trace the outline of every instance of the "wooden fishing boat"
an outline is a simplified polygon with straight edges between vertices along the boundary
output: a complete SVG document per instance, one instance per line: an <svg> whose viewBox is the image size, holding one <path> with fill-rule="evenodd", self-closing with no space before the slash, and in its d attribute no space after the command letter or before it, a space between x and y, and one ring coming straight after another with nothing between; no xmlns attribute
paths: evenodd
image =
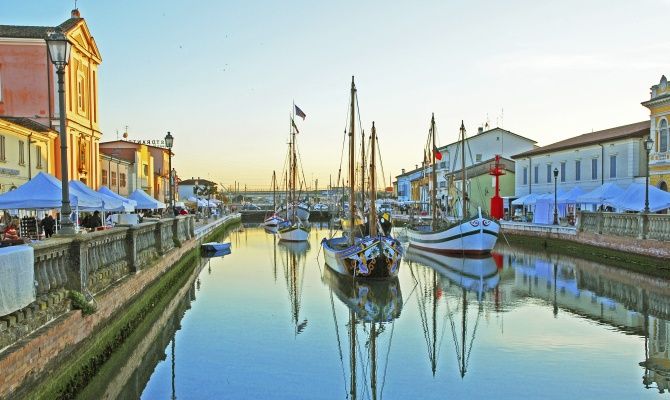
<svg viewBox="0 0 670 400"><path fill-rule="evenodd" d="M343 229L347 234L340 237L325 238L321 241L327 266L337 273L351 277L370 278L387 278L397 276L403 251L400 241L378 232L375 204L376 190L375 180L376 130L373 121L371 136L370 198L370 203L367 228L358 229L360 225L355 212L349 213L348 224L343 224ZM355 161L354 157L355 145L355 123L356 87L352 76L351 93L349 148L349 210L355 211ZM360 209L364 209L365 200L364 196L365 190L363 184L361 190L362 203ZM365 160L361 164L365 167Z"/></svg>
<svg viewBox="0 0 670 400"><path fill-rule="evenodd" d="M462 197L462 212L459 219L454 223L447 225L438 217L437 196L437 178L435 150L431 151L432 155L432 172L431 205L432 219L430 225L417 225L407 229L407 236L409 240L410 246L433 252L466 256L488 255L496 244L500 226L492 219L482 216L481 208L478 209L478 215L468 219L468 204L465 188L466 177L465 156L465 129L462 121L460 129L462 180L463 184ZM435 139L435 120L433 115L431 119L430 137L431 136L433 149L437 149Z"/></svg>

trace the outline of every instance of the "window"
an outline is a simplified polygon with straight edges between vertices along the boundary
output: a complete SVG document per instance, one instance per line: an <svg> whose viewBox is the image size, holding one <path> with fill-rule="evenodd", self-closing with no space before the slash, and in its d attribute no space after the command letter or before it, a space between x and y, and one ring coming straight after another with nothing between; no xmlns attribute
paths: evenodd
<svg viewBox="0 0 670 400"><path fill-rule="evenodd" d="M0 102L2 102L3 98L2 93L3 95L2 90L3 86L2 83L2 67L0 64Z"/></svg>
<svg viewBox="0 0 670 400"><path fill-rule="evenodd" d="M0 161L6 161L5 142L5 137L4 135L0 135Z"/></svg>
<svg viewBox="0 0 670 400"><path fill-rule="evenodd" d="M42 148L39 146L35 146L36 152L36 168L38 169L42 169Z"/></svg>
<svg viewBox="0 0 670 400"><path fill-rule="evenodd" d="M144 176L147 176L148 178L149 172L149 168L148 164L143 164L143 172Z"/></svg>
<svg viewBox="0 0 670 400"><path fill-rule="evenodd" d="M106 169L102 169L102 185L108 185L108 178L107 171Z"/></svg>
<svg viewBox="0 0 670 400"><path fill-rule="evenodd" d="M560 180L561 182L565 182L566 180L566 162L561 162L560 165Z"/></svg>
<svg viewBox="0 0 670 400"><path fill-rule="evenodd" d="M580 160L576 160L575 163L575 179L576 181L580 181L581 179L581 162Z"/></svg>
<svg viewBox="0 0 670 400"><path fill-rule="evenodd" d="M439 182L439 187L442 188L446 188L446 181L443 181Z"/></svg>
<svg viewBox="0 0 670 400"><path fill-rule="evenodd" d="M440 162L439 167L441 169L445 169L446 167L446 161L442 161L444 162Z"/></svg>
<svg viewBox="0 0 670 400"><path fill-rule="evenodd" d="M25 165L25 142L23 141L19 141L19 165Z"/></svg>
<svg viewBox="0 0 670 400"><path fill-rule="evenodd" d="M534 166L533 177L533 182L536 184L540 183L539 182L539 166L535 165L537 166Z"/></svg>
<svg viewBox="0 0 670 400"><path fill-rule="evenodd" d="M668 150L668 141L669 137L668 124L666 119L662 119L660 124L659 131L659 152L667 152Z"/></svg>
<svg viewBox="0 0 670 400"><path fill-rule="evenodd" d="M120 183L120 187L125 188L126 186L126 174L124 173L120 173L119 175Z"/></svg>
<svg viewBox="0 0 670 400"><path fill-rule="evenodd" d="M552 173L551 164L547 164L546 173L546 179L547 183L551 183L552 181Z"/></svg>
<svg viewBox="0 0 670 400"><path fill-rule="evenodd" d="M593 157L591 164L592 174L592 179L594 180L598 179L598 159L594 158Z"/></svg>
<svg viewBox="0 0 670 400"><path fill-rule="evenodd" d="M523 167L523 185L527 185L528 183L528 169L527 167Z"/></svg>
<svg viewBox="0 0 670 400"><path fill-rule="evenodd" d="M617 174L617 165L616 160L617 162L617 156L615 155L611 155L610 158L610 178L616 178Z"/></svg>
<svg viewBox="0 0 670 400"><path fill-rule="evenodd" d="M476 162L481 162L482 160L482 154L476 154Z"/></svg>
<svg viewBox="0 0 670 400"><path fill-rule="evenodd" d="M77 79L77 102L78 110L82 112L86 112L85 103L85 78L83 74L84 73L79 73Z"/></svg>
<svg viewBox="0 0 670 400"><path fill-rule="evenodd" d="M111 174L111 186L113 187L117 186L117 177L116 172L112 171Z"/></svg>

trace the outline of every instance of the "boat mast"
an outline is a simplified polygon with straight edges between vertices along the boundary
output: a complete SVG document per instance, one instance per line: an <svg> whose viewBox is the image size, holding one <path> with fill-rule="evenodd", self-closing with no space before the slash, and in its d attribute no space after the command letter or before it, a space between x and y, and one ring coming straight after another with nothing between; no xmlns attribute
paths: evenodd
<svg viewBox="0 0 670 400"><path fill-rule="evenodd" d="M372 237L377 236L377 228L376 201L376 181L375 183L376 175L375 157L376 151L376 131L375 127L374 120L372 124L371 137L371 158L369 180L370 178L370 202L369 225L369 235Z"/></svg>
<svg viewBox="0 0 670 400"><path fill-rule="evenodd" d="M463 120L460 128L461 144L461 155L462 177L462 219L467 218L467 202L466 181L465 144L465 130Z"/></svg>
<svg viewBox="0 0 670 400"><path fill-rule="evenodd" d="M291 203L293 207L292 222L295 223L297 211L297 206L295 197L296 195L295 191L296 183L296 153L295 146L296 148L295 139L295 130L296 129L292 128L291 139Z"/></svg>
<svg viewBox="0 0 670 400"><path fill-rule="evenodd" d="M363 214L365 210L365 192L366 194L365 185L365 168L366 164L365 155L365 141L364 132L365 131L361 130L361 206L360 210Z"/></svg>
<svg viewBox="0 0 670 400"><path fill-rule="evenodd" d="M463 313L462 320L462 339L461 348L462 346L461 355L461 365L459 366L461 370L461 377L463 378L466 372L466 352L465 354L466 347L465 343L466 333L466 324L467 302L467 293L465 288L462 288L463 299L462 304Z"/></svg>
<svg viewBox="0 0 670 400"><path fill-rule="evenodd" d="M273 210L275 213L277 208L276 205L276 173L273 169L272 183L273 189Z"/></svg>
<svg viewBox="0 0 670 400"><path fill-rule="evenodd" d="M355 160L354 156L355 150L355 102L356 90L354 80L354 76L352 76L351 91L351 104L349 142L349 181L350 187L349 212L350 226L349 245L353 245L354 241L354 231L355 217L354 208L355 200L354 202L355 190Z"/></svg>
<svg viewBox="0 0 670 400"><path fill-rule="evenodd" d="M371 369L371 375L370 380L371 384L372 400L377 400L377 395L376 391L377 387L377 367L376 340L377 332L376 327L373 321L371 325L370 338L370 347Z"/></svg>
<svg viewBox="0 0 670 400"><path fill-rule="evenodd" d="M431 151L432 157L432 187L431 200L432 222L432 229L435 230L437 226L437 209L436 205L437 191L437 182L436 159L435 151L437 148L436 144L435 131L435 124L434 113L432 114L431 123L430 134L432 138L432 147Z"/></svg>
<svg viewBox="0 0 670 400"><path fill-rule="evenodd" d="M436 320L437 312L437 274L435 270L433 270L433 311L432 315L433 319L432 329L433 329L432 357L431 364L433 376L435 376L437 364L436 345L436 338L437 324Z"/></svg>

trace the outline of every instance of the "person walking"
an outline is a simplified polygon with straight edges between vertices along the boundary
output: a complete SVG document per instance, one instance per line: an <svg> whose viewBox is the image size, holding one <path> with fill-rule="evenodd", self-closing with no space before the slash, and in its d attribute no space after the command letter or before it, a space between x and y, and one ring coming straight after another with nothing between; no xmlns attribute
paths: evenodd
<svg viewBox="0 0 670 400"><path fill-rule="evenodd" d="M40 227L41 226L44 232L46 238L50 238L54 233L55 229L55 221L52 215L48 214L40 223Z"/></svg>

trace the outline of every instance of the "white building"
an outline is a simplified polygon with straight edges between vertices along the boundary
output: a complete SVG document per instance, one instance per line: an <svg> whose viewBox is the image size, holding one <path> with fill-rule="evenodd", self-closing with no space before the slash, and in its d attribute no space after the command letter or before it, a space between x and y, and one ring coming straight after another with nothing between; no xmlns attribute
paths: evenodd
<svg viewBox="0 0 670 400"><path fill-rule="evenodd" d="M508 159L513 155L532 150L536 147L536 141L530 139L498 127L488 130L479 127L476 135L466 136L465 159L466 169L470 167L495 158L496 154ZM462 170L461 141L457 141L437 149L442 155L442 160L438 162L438 198L448 195L447 178L450 173ZM460 177L455 176L455 180L460 181Z"/></svg>
<svg viewBox="0 0 670 400"><path fill-rule="evenodd" d="M553 169L558 169L557 186L559 191L568 191L575 187L590 191L605 183L612 182L623 188L636 181L643 182L646 175L646 153L643 142L650 132L650 120L584 134L518 154L512 157L516 162L516 173L515 186L516 196L522 196L531 193L545 193L554 191Z"/></svg>
<svg viewBox="0 0 670 400"><path fill-rule="evenodd" d="M185 201L191 197L195 197L194 188L196 184L200 187L207 186L216 186L216 183L202 178L192 178L190 179L183 180L178 183L178 197L181 201Z"/></svg>

